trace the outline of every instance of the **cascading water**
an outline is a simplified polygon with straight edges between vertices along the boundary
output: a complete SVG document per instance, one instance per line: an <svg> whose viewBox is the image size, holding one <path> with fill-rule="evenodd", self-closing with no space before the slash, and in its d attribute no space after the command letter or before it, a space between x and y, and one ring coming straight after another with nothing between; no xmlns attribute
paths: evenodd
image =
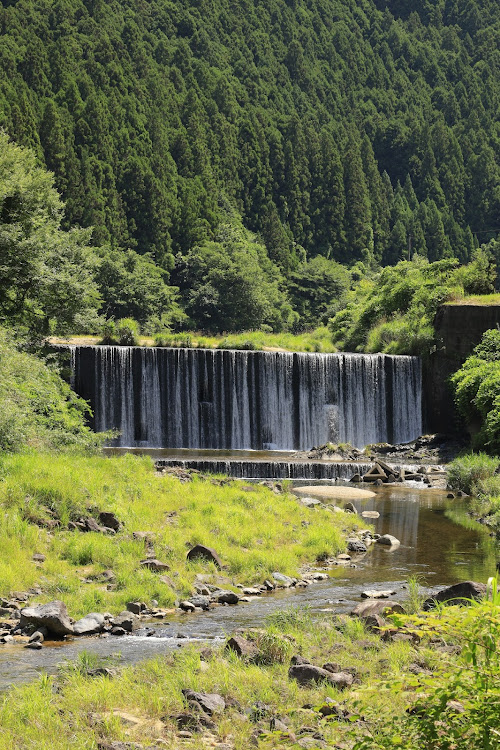
<svg viewBox="0 0 500 750"><path fill-rule="evenodd" d="M104 346L94 347L72 347L73 379L75 390L90 402L94 415L94 428L98 431L116 428L121 434L113 443L118 446L137 447L306 450L329 441L350 443L358 447L380 442L402 443L416 438L422 432L421 365L417 357L381 355L327 354Z"/></svg>

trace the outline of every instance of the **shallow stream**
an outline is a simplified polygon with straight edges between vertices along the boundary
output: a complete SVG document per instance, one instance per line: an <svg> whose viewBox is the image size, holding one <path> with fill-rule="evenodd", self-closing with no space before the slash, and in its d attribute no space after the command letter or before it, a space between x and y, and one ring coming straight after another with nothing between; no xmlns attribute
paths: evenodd
<svg viewBox="0 0 500 750"><path fill-rule="evenodd" d="M353 501L358 510L377 510L380 514L379 519L368 519L367 526L372 523L377 533L390 533L402 542L396 549L389 549L377 544L372 545L363 557L352 559L352 566L337 566L329 571L329 579L302 589L291 589L254 598L251 602L219 607L207 612L174 616L165 621L146 623L153 635L134 635L116 638L112 636L74 639L63 643L45 644L43 650L35 651L9 644L0 647L0 691L13 684L30 681L43 671L54 673L61 662L73 659L84 650L104 656L119 655L120 664L131 663L166 652L194 640L207 641L219 640L239 627L260 626L271 612L288 607L308 607L314 612L329 610L335 613L347 612L361 600L361 591L368 589L390 589L396 592L393 598L401 601L406 595L406 582L409 576L421 576L424 589L431 593L444 586L466 580L486 581L495 571L495 543L484 528L467 519L461 500L447 500L445 492L392 485L374 488L376 496L365 501Z"/></svg>

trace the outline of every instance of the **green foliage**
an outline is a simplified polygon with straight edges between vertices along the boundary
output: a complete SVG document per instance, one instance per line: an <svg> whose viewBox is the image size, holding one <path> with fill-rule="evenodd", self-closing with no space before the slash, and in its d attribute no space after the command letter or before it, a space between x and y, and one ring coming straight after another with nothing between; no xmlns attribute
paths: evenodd
<svg viewBox="0 0 500 750"><path fill-rule="evenodd" d="M464 283L469 283L471 288L481 288L486 291L492 291L489 256L479 250L468 265L460 267L456 259L448 259L431 262L416 255L412 261L401 261L397 265L361 278L346 295L346 306L330 320L329 325L334 343L341 349L396 354L428 354L434 342L433 320L438 307L446 301L464 297Z"/></svg>
<svg viewBox="0 0 500 750"><path fill-rule="evenodd" d="M449 607L412 618L398 617L398 624L402 624L424 637L443 638L459 647L458 663L449 664L445 659L431 677L392 680L391 684L380 684L377 690L395 702L403 691L415 690L420 696L412 699L406 716L388 717L375 725L375 729L353 745L356 750L367 750L396 747L409 750L418 747L440 750L468 750L471 746L492 750L500 747L498 708L500 697L500 651L498 647L500 636L500 613L496 579L490 579L489 585L492 601L472 602L467 608Z"/></svg>
<svg viewBox="0 0 500 750"><path fill-rule="evenodd" d="M139 324L133 318L124 318L117 321L116 326L119 345L130 346L136 346L140 343L138 338L140 333Z"/></svg>
<svg viewBox="0 0 500 750"><path fill-rule="evenodd" d="M186 312L194 323L198 322L203 330L212 332L237 331L266 324L277 331L287 328L296 318L286 296L282 290L284 281L280 273L268 258L265 247L238 223L234 221L220 226L216 240L194 248L185 256L177 258L174 278L179 285Z"/></svg>
<svg viewBox="0 0 500 750"><path fill-rule="evenodd" d="M86 328L95 320L99 297L92 273L93 259L89 246L90 232L82 230L63 231L62 227L63 205L53 185L53 176L37 165L34 154L11 143L4 132L0 131L0 319L23 328L36 335Z"/></svg>
<svg viewBox="0 0 500 750"><path fill-rule="evenodd" d="M171 325L179 325L186 317L181 311L177 302L177 289L167 284L167 273L157 266L149 255L141 255L132 250L125 251L113 250L109 248L98 248L94 276L103 302L101 311L107 318L116 319L128 317L133 318L142 326L151 329L165 328Z"/></svg>
<svg viewBox="0 0 500 750"><path fill-rule="evenodd" d="M28 446L44 449L72 450L77 449L97 449L103 441L86 426L85 420L88 410L86 402L79 398L61 378L58 373L36 356L18 350L9 334L0 328L0 450L15 451Z"/></svg>
<svg viewBox="0 0 500 750"><path fill-rule="evenodd" d="M336 313L343 305L347 291L350 285L350 275L345 267L334 261L328 260L321 256L317 256L305 262L301 263L297 270L290 274L288 285L291 301L295 310L299 315L298 324L302 330L316 327L321 324L326 325L328 318Z"/></svg>
<svg viewBox="0 0 500 750"><path fill-rule="evenodd" d="M451 378L455 391L455 400L459 411L474 431L473 444L476 448L485 448L490 452L500 452L500 331L496 330L486 331L480 343L458 371Z"/></svg>
<svg viewBox="0 0 500 750"><path fill-rule="evenodd" d="M451 488L460 490L469 495L477 495L487 480L494 476L499 464L499 459L488 455L484 453L474 453L465 455L457 458L450 464L448 472L448 481Z"/></svg>
<svg viewBox="0 0 500 750"><path fill-rule="evenodd" d="M499 22L494 2L449 3L342 3L338 0L246 2L228 10L221 1L210 4L154 0L145 7L128 2L108 4L78 0L66 5L20 0L3 2L0 101L0 124L20 143L33 147L53 172L68 209L67 225L95 226L94 242L150 253L163 269L170 270L174 256L212 240L223 215L222 203L227 199L240 210L245 225L262 236L271 258L285 273L297 270L302 246L310 257L319 254L334 260L396 263L415 251L432 261L454 254L463 262L470 259L476 232L482 241L496 236L500 202L497 122ZM140 316L131 310L112 314Z"/></svg>

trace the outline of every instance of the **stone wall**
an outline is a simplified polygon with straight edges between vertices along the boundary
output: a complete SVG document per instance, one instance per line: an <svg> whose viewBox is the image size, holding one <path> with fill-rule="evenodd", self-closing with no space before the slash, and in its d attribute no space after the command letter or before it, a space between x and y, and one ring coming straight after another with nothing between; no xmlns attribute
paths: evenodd
<svg viewBox="0 0 500 750"><path fill-rule="evenodd" d="M425 404L424 409L425 431L451 433L462 428L454 406L449 378L461 365L480 341L483 334L486 330L500 326L500 305L463 305L444 305L439 308L434 321L437 343L436 349L424 365L423 382Z"/></svg>

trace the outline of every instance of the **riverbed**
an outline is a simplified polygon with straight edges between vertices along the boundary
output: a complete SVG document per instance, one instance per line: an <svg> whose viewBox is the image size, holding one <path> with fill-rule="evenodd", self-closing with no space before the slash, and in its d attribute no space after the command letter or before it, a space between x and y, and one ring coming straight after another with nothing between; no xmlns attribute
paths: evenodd
<svg viewBox="0 0 500 750"><path fill-rule="evenodd" d="M361 600L361 592L367 589L390 589L395 591L394 599L403 600L407 594L406 583L410 576L419 576L424 589L430 594L447 585L466 580L486 581L495 571L496 545L486 529L469 521L461 499L448 500L445 492L398 485L374 487L375 497L353 503L358 511L375 510L381 514L379 518L366 520L378 534L390 533L402 542L396 549L373 544L366 554L328 570L329 578L303 589L293 588L258 597L236 606L221 606L207 612L172 616L165 620L145 623L139 634L120 637L110 636L74 639L57 643L46 643L41 650L35 651L11 644L0 646L0 691L11 685L30 681L43 672L54 673L62 662L74 660L83 650L102 656L114 656L119 664L130 664L180 647L189 642L218 642L237 628L260 626L271 612L288 607L309 608L312 613L326 612L337 613L347 612Z"/></svg>

